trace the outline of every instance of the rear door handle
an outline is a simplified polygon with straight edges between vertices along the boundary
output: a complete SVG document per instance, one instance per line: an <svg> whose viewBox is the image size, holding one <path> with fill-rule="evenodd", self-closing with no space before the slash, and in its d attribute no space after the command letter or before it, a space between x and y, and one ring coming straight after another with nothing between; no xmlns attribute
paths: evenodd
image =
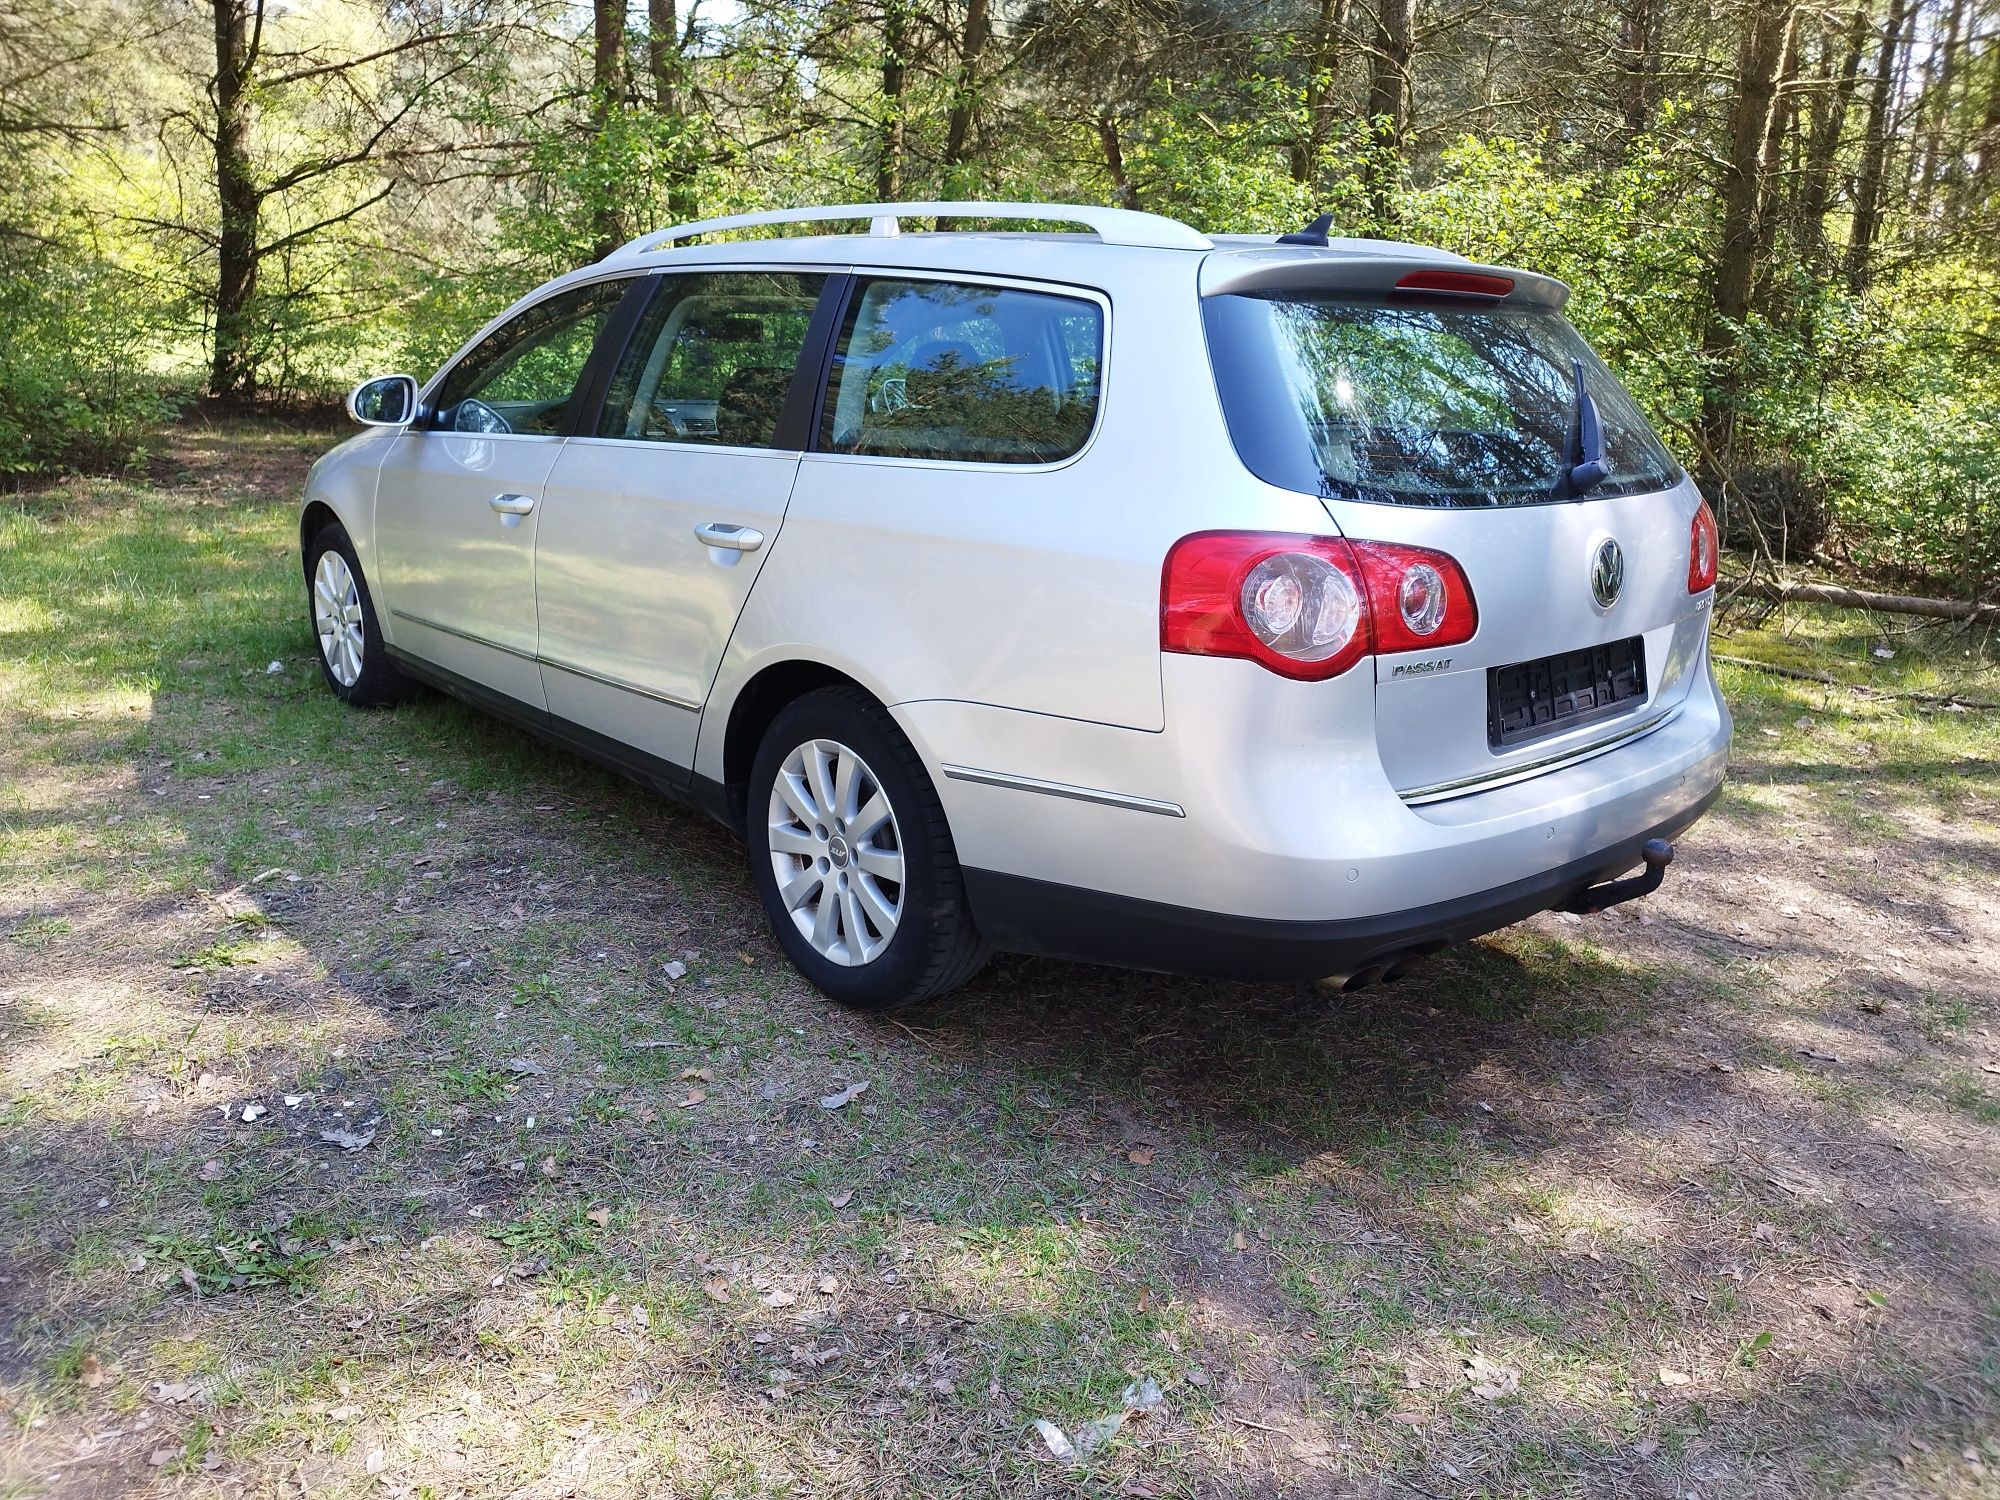
<svg viewBox="0 0 2000 1500"><path fill-rule="evenodd" d="M754 528L728 523L710 522L697 525L693 531L698 540L710 547L739 552L752 552L761 547L765 539L762 532Z"/></svg>
<svg viewBox="0 0 2000 1500"><path fill-rule="evenodd" d="M513 493L502 493L492 497L488 502L491 509L501 515L524 516L534 511L535 501L532 497Z"/></svg>

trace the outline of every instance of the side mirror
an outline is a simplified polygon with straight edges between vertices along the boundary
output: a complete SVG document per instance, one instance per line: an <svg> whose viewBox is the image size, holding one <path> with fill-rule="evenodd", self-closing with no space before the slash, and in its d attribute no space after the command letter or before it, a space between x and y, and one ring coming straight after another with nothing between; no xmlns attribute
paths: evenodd
<svg viewBox="0 0 2000 1500"><path fill-rule="evenodd" d="M349 394L346 404L349 415L363 426L387 427L404 426L414 419L418 406L418 384L412 376L399 374L372 379L357 386Z"/></svg>

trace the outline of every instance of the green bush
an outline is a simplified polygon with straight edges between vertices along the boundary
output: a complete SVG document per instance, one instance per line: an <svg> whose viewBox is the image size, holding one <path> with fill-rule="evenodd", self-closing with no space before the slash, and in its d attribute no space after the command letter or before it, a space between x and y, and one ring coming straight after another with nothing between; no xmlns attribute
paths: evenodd
<svg viewBox="0 0 2000 1500"><path fill-rule="evenodd" d="M12 241L0 259L0 474L19 475L73 468L100 468L130 463L146 431L172 413L172 403L161 381L146 370L150 331L148 320L136 313L130 280L102 263L69 255L37 242Z"/></svg>
<svg viewBox="0 0 2000 1500"><path fill-rule="evenodd" d="M2000 346L2000 284L1966 261L1936 263L1876 285L1843 333L1840 378L1826 393L1825 457L1836 524L1846 553L1863 568L1970 597L2000 592L2000 362L1976 353Z"/></svg>

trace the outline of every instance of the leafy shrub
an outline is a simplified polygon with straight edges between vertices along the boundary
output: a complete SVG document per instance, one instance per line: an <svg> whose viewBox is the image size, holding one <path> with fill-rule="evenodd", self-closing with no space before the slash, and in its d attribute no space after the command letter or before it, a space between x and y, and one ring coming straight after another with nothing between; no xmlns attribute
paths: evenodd
<svg viewBox="0 0 2000 1500"><path fill-rule="evenodd" d="M8 239L0 259L0 474L21 475L65 469L100 468L130 463L145 431L171 413L172 404L160 380L145 369L151 328L143 316L135 316L130 282L102 263L55 252L51 247Z"/></svg>

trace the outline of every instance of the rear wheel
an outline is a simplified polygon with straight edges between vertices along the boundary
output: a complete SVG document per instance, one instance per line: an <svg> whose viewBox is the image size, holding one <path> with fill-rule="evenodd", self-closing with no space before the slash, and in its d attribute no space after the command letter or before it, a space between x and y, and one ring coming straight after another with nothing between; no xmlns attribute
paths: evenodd
<svg viewBox="0 0 2000 1500"><path fill-rule="evenodd" d="M810 692L782 710L766 733L752 766L747 834L759 893L780 943L798 969L830 998L860 1009L888 1009L932 998L964 983L984 964L989 952L972 922L953 845L941 804L920 759L885 711L858 688L836 687Z"/></svg>
<svg viewBox="0 0 2000 1500"><path fill-rule="evenodd" d="M323 675L334 693L352 706L371 706L395 702L412 695L417 686L401 673L389 657L380 634L376 613L350 538L338 522L322 527L307 546L305 558L310 616Z"/></svg>

